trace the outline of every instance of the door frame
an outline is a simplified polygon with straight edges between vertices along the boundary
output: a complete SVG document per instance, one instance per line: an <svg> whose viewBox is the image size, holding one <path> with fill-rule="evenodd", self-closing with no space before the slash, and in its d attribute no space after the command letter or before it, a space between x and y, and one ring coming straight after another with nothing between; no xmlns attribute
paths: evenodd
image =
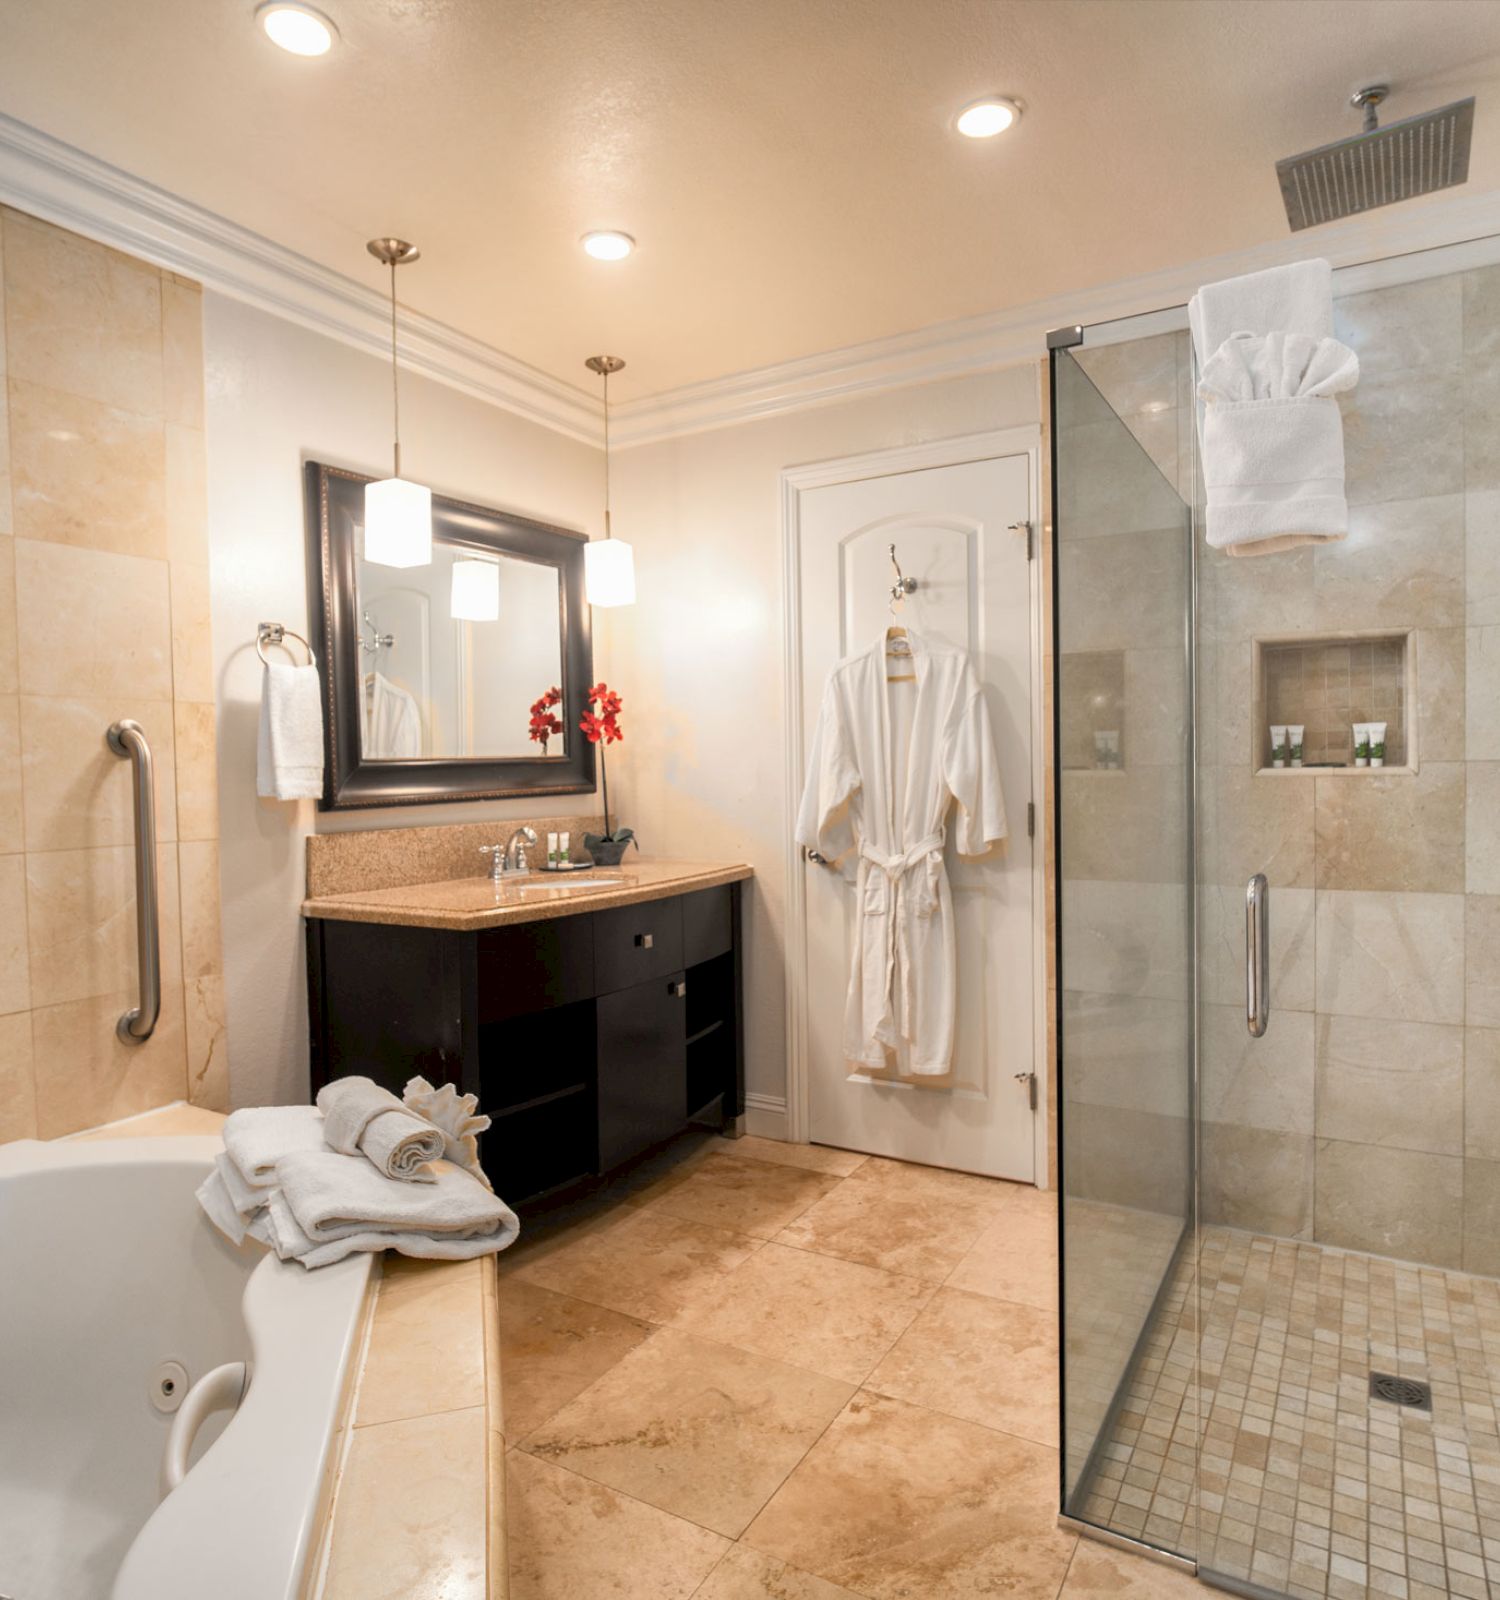
<svg viewBox="0 0 1500 1600"><path fill-rule="evenodd" d="M783 579L783 643L785 762L784 822L786 887L786 1138L806 1144L810 1131L806 901L801 851L793 835L805 777L805 730L802 712L801 576L801 496L804 491L1015 455L1027 455L1032 559L1028 562L1031 676L1030 713L1032 748L1030 801L1036 821L1033 842L1033 1027L1031 1071L1035 1074L1037 1101L1034 1128L1035 1185L1044 1188L1050 1183L1046 1028L1046 838L1042 808L1045 785L1044 700L1042 604L1041 425L1027 424L794 466L780 472Z"/></svg>

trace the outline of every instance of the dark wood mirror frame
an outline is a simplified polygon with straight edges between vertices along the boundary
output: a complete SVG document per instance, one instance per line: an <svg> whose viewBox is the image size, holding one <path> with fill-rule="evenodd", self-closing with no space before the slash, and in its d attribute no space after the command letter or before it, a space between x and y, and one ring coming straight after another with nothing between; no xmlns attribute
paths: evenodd
<svg viewBox="0 0 1500 1600"><path fill-rule="evenodd" d="M325 810L593 792L595 785L595 749L578 729L592 677L590 618L584 592L584 551L588 535L433 493L434 539L450 545L514 555L556 566L560 576L563 702L558 711L568 732L566 755L363 761L360 740L361 662L356 594L356 526L363 521L363 489L372 477L310 460L304 465L312 641L324 682L325 790L319 807Z"/></svg>

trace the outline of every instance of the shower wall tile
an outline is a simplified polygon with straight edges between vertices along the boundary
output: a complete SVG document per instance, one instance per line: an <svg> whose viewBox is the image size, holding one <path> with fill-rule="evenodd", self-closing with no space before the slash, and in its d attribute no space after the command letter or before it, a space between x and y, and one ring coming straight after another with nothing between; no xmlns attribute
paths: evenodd
<svg viewBox="0 0 1500 1600"><path fill-rule="evenodd" d="M1413 636L1416 659L1416 720L1418 753L1422 761L1461 761L1466 755L1466 630L1461 627L1437 630L1418 630Z"/></svg>
<svg viewBox="0 0 1500 1600"><path fill-rule="evenodd" d="M1319 1138L1316 1153L1315 1238L1320 1243L1447 1267L1462 1265L1463 1161L1460 1157L1386 1148Z"/></svg>
<svg viewBox="0 0 1500 1600"><path fill-rule="evenodd" d="M1245 949L1245 884L1201 885L1199 893L1199 969L1203 1000L1210 1005L1244 1007L1246 992ZM1284 888L1273 891L1270 903L1271 929L1271 1003L1274 1013L1315 1010L1315 890Z"/></svg>
<svg viewBox="0 0 1500 1600"><path fill-rule="evenodd" d="M1179 645L1165 649L1132 649L1124 652L1125 701L1130 723L1127 762L1140 766L1174 767L1186 775L1188 698L1188 672L1183 648Z"/></svg>
<svg viewBox="0 0 1500 1600"><path fill-rule="evenodd" d="M1379 380L1399 380L1411 368L1457 365L1463 353L1464 333L1463 285L1459 276L1453 274L1336 298L1334 308L1335 336L1357 352L1360 362L1360 378L1363 385Z"/></svg>
<svg viewBox="0 0 1500 1600"><path fill-rule="evenodd" d="M21 715L19 698L13 695L2 695L0 699L0 853L20 852L24 847L24 816L21 771Z"/></svg>
<svg viewBox="0 0 1500 1600"><path fill-rule="evenodd" d="M1311 1238L1313 1225L1314 1140L1309 1136L1204 1121L1201 1133L1200 1195L1205 1222L1271 1233L1290 1239Z"/></svg>
<svg viewBox="0 0 1500 1600"><path fill-rule="evenodd" d="M1465 769L1462 762L1424 763L1416 775L1318 777L1313 782L1316 794L1316 882L1320 889L1409 891L1461 895L1465 884Z"/></svg>
<svg viewBox="0 0 1500 1600"><path fill-rule="evenodd" d="M1080 994L1070 989L1063 993L1063 1028L1070 1086L1079 1101L1098 1107L1149 1113L1169 1118L1187 1116L1186 1068L1192 1027L1191 1010L1185 999ZM1185 1071L1180 1081L1161 1069L1163 1061L1180 1057Z"/></svg>
<svg viewBox="0 0 1500 1600"><path fill-rule="evenodd" d="M1246 1026L1244 1004L1238 1006L1206 1005L1201 1010L1200 1092L1203 1118L1212 1123L1289 1134L1311 1135L1314 1130L1314 1020L1311 1012L1278 1013L1262 1039L1251 1039Z"/></svg>
<svg viewBox="0 0 1500 1600"><path fill-rule="evenodd" d="M1383 501L1400 501L1461 492L1465 486L1464 393L1458 366L1452 364L1406 370L1398 382L1366 383L1338 396L1343 414L1347 497L1351 507Z"/></svg>
<svg viewBox="0 0 1500 1600"><path fill-rule="evenodd" d="M1500 761L1500 624L1468 628L1466 643L1466 753L1470 761Z"/></svg>
<svg viewBox="0 0 1500 1600"><path fill-rule="evenodd" d="M1472 1159L1465 1162L1463 1222L1463 1267L1466 1271L1491 1277L1500 1275L1500 1161Z"/></svg>
<svg viewBox="0 0 1500 1600"><path fill-rule="evenodd" d="M15 542L12 537L0 537L0 693L15 694L19 687L15 565Z"/></svg>
<svg viewBox="0 0 1500 1600"><path fill-rule="evenodd" d="M1220 643L1269 635L1292 635L1313 632L1316 628L1314 547L1303 547L1272 557L1232 558L1205 546L1200 548L1200 585L1209 591L1215 611L1213 636Z"/></svg>
<svg viewBox="0 0 1500 1600"><path fill-rule="evenodd" d="M1466 900L1466 1021L1472 1026L1500 1028L1500 896L1469 895Z"/></svg>
<svg viewBox="0 0 1500 1600"><path fill-rule="evenodd" d="M1118 417L1106 411L1102 420L1081 422L1062 429L1082 468L1060 484L1057 509L1059 540L1062 545L1104 537L1145 533L1166 528L1182 528L1187 520L1181 499L1148 452ZM1166 431L1163 427L1158 447L1165 446ZM1175 424L1171 444L1175 453Z"/></svg>
<svg viewBox="0 0 1500 1600"><path fill-rule="evenodd" d="M9 382L13 522L16 536L135 556L166 557L164 433L160 420L12 377Z"/></svg>
<svg viewBox="0 0 1500 1600"><path fill-rule="evenodd" d="M1209 881L1226 886L1243 885L1256 873L1265 873L1272 888L1309 888L1315 885L1315 781L1254 776L1247 763L1215 767L1200 783L1200 813L1203 819L1204 837L1200 859Z"/></svg>
<svg viewBox="0 0 1500 1600"><path fill-rule="evenodd" d="M214 700L214 675L211 630L209 570L207 566L173 561L170 565L170 589L174 696L179 703L188 701L212 704Z"/></svg>
<svg viewBox="0 0 1500 1600"><path fill-rule="evenodd" d="M204 374L202 292L200 287L171 273L163 273L161 283L163 412L166 422L201 431L204 421Z"/></svg>
<svg viewBox="0 0 1500 1600"><path fill-rule="evenodd" d="M1160 413L1180 404L1179 344L1182 335L1172 332L1113 344L1078 347L1074 352L1075 360L1113 410L1123 417L1139 412Z"/></svg>
<svg viewBox="0 0 1500 1600"><path fill-rule="evenodd" d="M1414 627L1444 628L1464 625L1465 617L1465 497L1458 493L1414 499L1384 499L1376 503L1350 505L1348 539L1313 548L1314 590L1314 627L1336 630Z"/></svg>
<svg viewBox="0 0 1500 1600"><path fill-rule="evenodd" d="M1316 1131L1320 1138L1454 1156L1465 1153L1465 1039L1462 1027L1423 1023L1401 1023L1358 1017L1322 1016L1317 1023L1317 1100Z"/></svg>
<svg viewBox="0 0 1500 1600"><path fill-rule="evenodd" d="M1184 994L1188 955L1188 889L1185 883L1150 883L1068 879L1063 888L1064 922L1071 929L1066 956L1066 988L1080 994L1179 998Z"/></svg>
<svg viewBox="0 0 1500 1600"><path fill-rule="evenodd" d="M8 387L3 360L3 338L0 338L0 535L13 535L9 434L9 410Z"/></svg>
<svg viewBox="0 0 1500 1600"><path fill-rule="evenodd" d="M1131 882L1186 883L1190 874L1187 853L1187 776L1167 768L1127 768L1122 771L1068 774L1063 786L1063 872L1069 878Z"/></svg>
<svg viewBox="0 0 1500 1600"><path fill-rule="evenodd" d="M1463 375L1462 393L1464 409L1465 487L1472 492L1500 489L1500 364L1492 358L1488 360L1466 360Z"/></svg>
<svg viewBox="0 0 1500 1600"><path fill-rule="evenodd" d="M1061 614L1060 640L1066 651L1099 651L1158 646L1181 633L1181 598L1188 555L1184 531L1170 525L1164 530L1141 533L1123 538L1091 538L1062 543L1058 556L1065 599Z"/></svg>
<svg viewBox="0 0 1500 1600"><path fill-rule="evenodd" d="M0 1144L19 1138L35 1138L37 1133L32 1038L32 1021L29 1010L0 1017Z"/></svg>
<svg viewBox="0 0 1500 1600"><path fill-rule="evenodd" d="M1063 1134L1069 1196L1169 1217L1184 1217L1189 1203L1191 1126L1186 1113L1175 1116L1095 1105L1087 1102L1069 1102Z"/></svg>
<svg viewBox="0 0 1500 1600"><path fill-rule="evenodd" d="M179 839L186 840L216 839L218 834L218 810L215 707L209 703L179 702L174 706L178 824Z"/></svg>
<svg viewBox="0 0 1500 1600"><path fill-rule="evenodd" d="M227 1050L227 1027L223 976L215 974L186 980L184 991L187 1097L193 1105L226 1112L230 1110Z"/></svg>
<svg viewBox="0 0 1500 1600"><path fill-rule="evenodd" d="M21 692L51 696L101 696L117 694L158 701L171 698L171 636L167 565L162 561L28 540L15 541L20 679Z"/></svg>
<svg viewBox="0 0 1500 1600"><path fill-rule="evenodd" d="M1465 1031L1464 1093L1464 1149L1467 1156L1500 1162L1500 1028L1471 1027Z"/></svg>
<svg viewBox="0 0 1500 1600"><path fill-rule="evenodd" d="M0 856L0 1015L26 1011L31 1005L31 992L26 908L25 859L19 854Z"/></svg>
<svg viewBox="0 0 1500 1600"><path fill-rule="evenodd" d="M1470 894L1500 894L1500 762L1479 762L1470 760L1467 767L1467 889Z"/></svg>
<svg viewBox="0 0 1500 1600"><path fill-rule="evenodd" d="M1463 340L1464 360L1471 365L1500 367L1500 266L1490 265L1458 275L1462 294Z"/></svg>
<svg viewBox="0 0 1500 1600"><path fill-rule="evenodd" d="M48 698L27 696L20 699L20 774L24 776L26 848L37 852L108 846L131 846L134 834L131 764L112 753L106 742L106 729L127 715L142 724L152 748L156 770L156 823L160 842L176 839L175 757L171 703L120 696L92 698Z"/></svg>
<svg viewBox="0 0 1500 1600"><path fill-rule="evenodd" d="M168 555L173 562L184 562L202 566L208 563L206 491L206 453L202 432L168 422L164 436L164 476L166 499L166 536Z"/></svg>
<svg viewBox="0 0 1500 1600"><path fill-rule="evenodd" d="M155 267L8 208L4 213L6 301L6 335L9 375L159 418L163 412L161 274Z"/></svg>
<svg viewBox="0 0 1500 1600"><path fill-rule="evenodd" d="M1461 1023L1464 1018L1464 897L1454 894L1383 893L1318 890L1316 938L1317 1008L1320 1013L1415 1021Z"/></svg>
<svg viewBox="0 0 1500 1600"><path fill-rule="evenodd" d="M212 840L185 842L177 847L181 908L182 971L186 980L195 980L221 974L223 969L220 934L220 890L218 845Z"/></svg>
<svg viewBox="0 0 1500 1600"><path fill-rule="evenodd" d="M1500 490L1469 491L1465 496L1467 542L1466 599L1466 619L1469 626L1500 625Z"/></svg>

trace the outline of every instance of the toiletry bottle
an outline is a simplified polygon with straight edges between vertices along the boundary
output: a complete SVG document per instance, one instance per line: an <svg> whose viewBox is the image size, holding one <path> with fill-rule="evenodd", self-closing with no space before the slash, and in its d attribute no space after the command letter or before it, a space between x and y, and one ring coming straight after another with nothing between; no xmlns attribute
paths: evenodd
<svg viewBox="0 0 1500 1600"><path fill-rule="evenodd" d="M559 837L557 832L552 831L548 833L548 844L547 865L549 869L556 870L559 859Z"/></svg>
<svg viewBox="0 0 1500 1600"><path fill-rule="evenodd" d="M1288 725L1287 732L1289 749L1290 767L1300 769L1303 765L1303 751L1305 727L1301 725Z"/></svg>
<svg viewBox="0 0 1500 1600"><path fill-rule="evenodd" d="M1369 724L1355 723L1353 727L1354 749L1354 764L1356 768L1368 766L1370 753Z"/></svg>
<svg viewBox="0 0 1500 1600"><path fill-rule="evenodd" d="M1377 722L1367 725L1369 741L1369 763L1372 768L1383 768L1385 759L1387 723L1383 722Z"/></svg>
<svg viewBox="0 0 1500 1600"><path fill-rule="evenodd" d="M565 831L560 834L559 849L559 864L563 867L570 865L570 832Z"/></svg>
<svg viewBox="0 0 1500 1600"><path fill-rule="evenodd" d="M1270 730L1272 749L1272 764L1274 768L1284 768L1286 764L1286 751L1287 729L1285 725L1271 725Z"/></svg>

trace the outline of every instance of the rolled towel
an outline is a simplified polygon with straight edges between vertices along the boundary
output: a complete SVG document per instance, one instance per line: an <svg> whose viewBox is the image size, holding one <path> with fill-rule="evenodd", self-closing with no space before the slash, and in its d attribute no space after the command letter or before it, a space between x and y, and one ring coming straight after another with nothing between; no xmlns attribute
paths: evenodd
<svg viewBox="0 0 1500 1600"><path fill-rule="evenodd" d="M326 1150L290 1152L277 1165L279 1192L304 1233L316 1244L371 1231L449 1238L487 1238L494 1248L504 1248L519 1232L519 1222L508 1206L466 1172L443 1160L433 1165L435 1184L418 1186L392 1182L362 1158Z"/></svg>
<svg viewBox="0 0 1500 1600"><path fill-rule="evenodd" d="M319 1091L316 1102L324 1118L324 1140L330 1149L346 1155L362 1154L387 1178L428 1183L436 1181L428 1165L443 1156L446 1142L443 1132L366 1076L339 1077Z"/></svg>
<svg viewBox="0 0 1500 1600"><path fill-rule="evenodd" d="M266 1186L276 1183L275 1170L278 1159L290 1151L316 1151L325 1149L323 1115L313 1106L274 1106L239 1110L230 1114L223 1127L222 1138L226 1151L247 1183L258 1186Z"/></svg>
<svg viewBox="0 0 1500 1600"><path fill-rule="evenodd" d="M257 752L257 794L280 801L322 797L324 786L324 751L321 688L317 665L298 666L278 663L264 666Z"/></svg>
<svg viewBox="0 0 1500 1600"><path fill-rule="evenodd" d="M403 1092L403 1099L406 1105L442 1131L445 1137L444 1158L469 1172L487 1187L492 1186L479 1161L476 1136L491 1127L491 1118L477 1113L477 1098L471 1094L460 1096L451 1082L435 1089L424 1077L418 1076L408 1081Z"/></svg>
<svg viewBox="0 0 1500 1600"><path fill-rule="evenodd" d="M325 1243L317 1243L304 1232L281 1191L272 1191L269 1208L262 1214L269 1242L283 1260L295 1260L310 1270L335 1263L353 1253L390 1250L421 1259L458 1260L471 1259L502 1250L514 1240L519 1227L500 1227L493 1233L465 1236L373 1229L349 1233Z"/></svg>

